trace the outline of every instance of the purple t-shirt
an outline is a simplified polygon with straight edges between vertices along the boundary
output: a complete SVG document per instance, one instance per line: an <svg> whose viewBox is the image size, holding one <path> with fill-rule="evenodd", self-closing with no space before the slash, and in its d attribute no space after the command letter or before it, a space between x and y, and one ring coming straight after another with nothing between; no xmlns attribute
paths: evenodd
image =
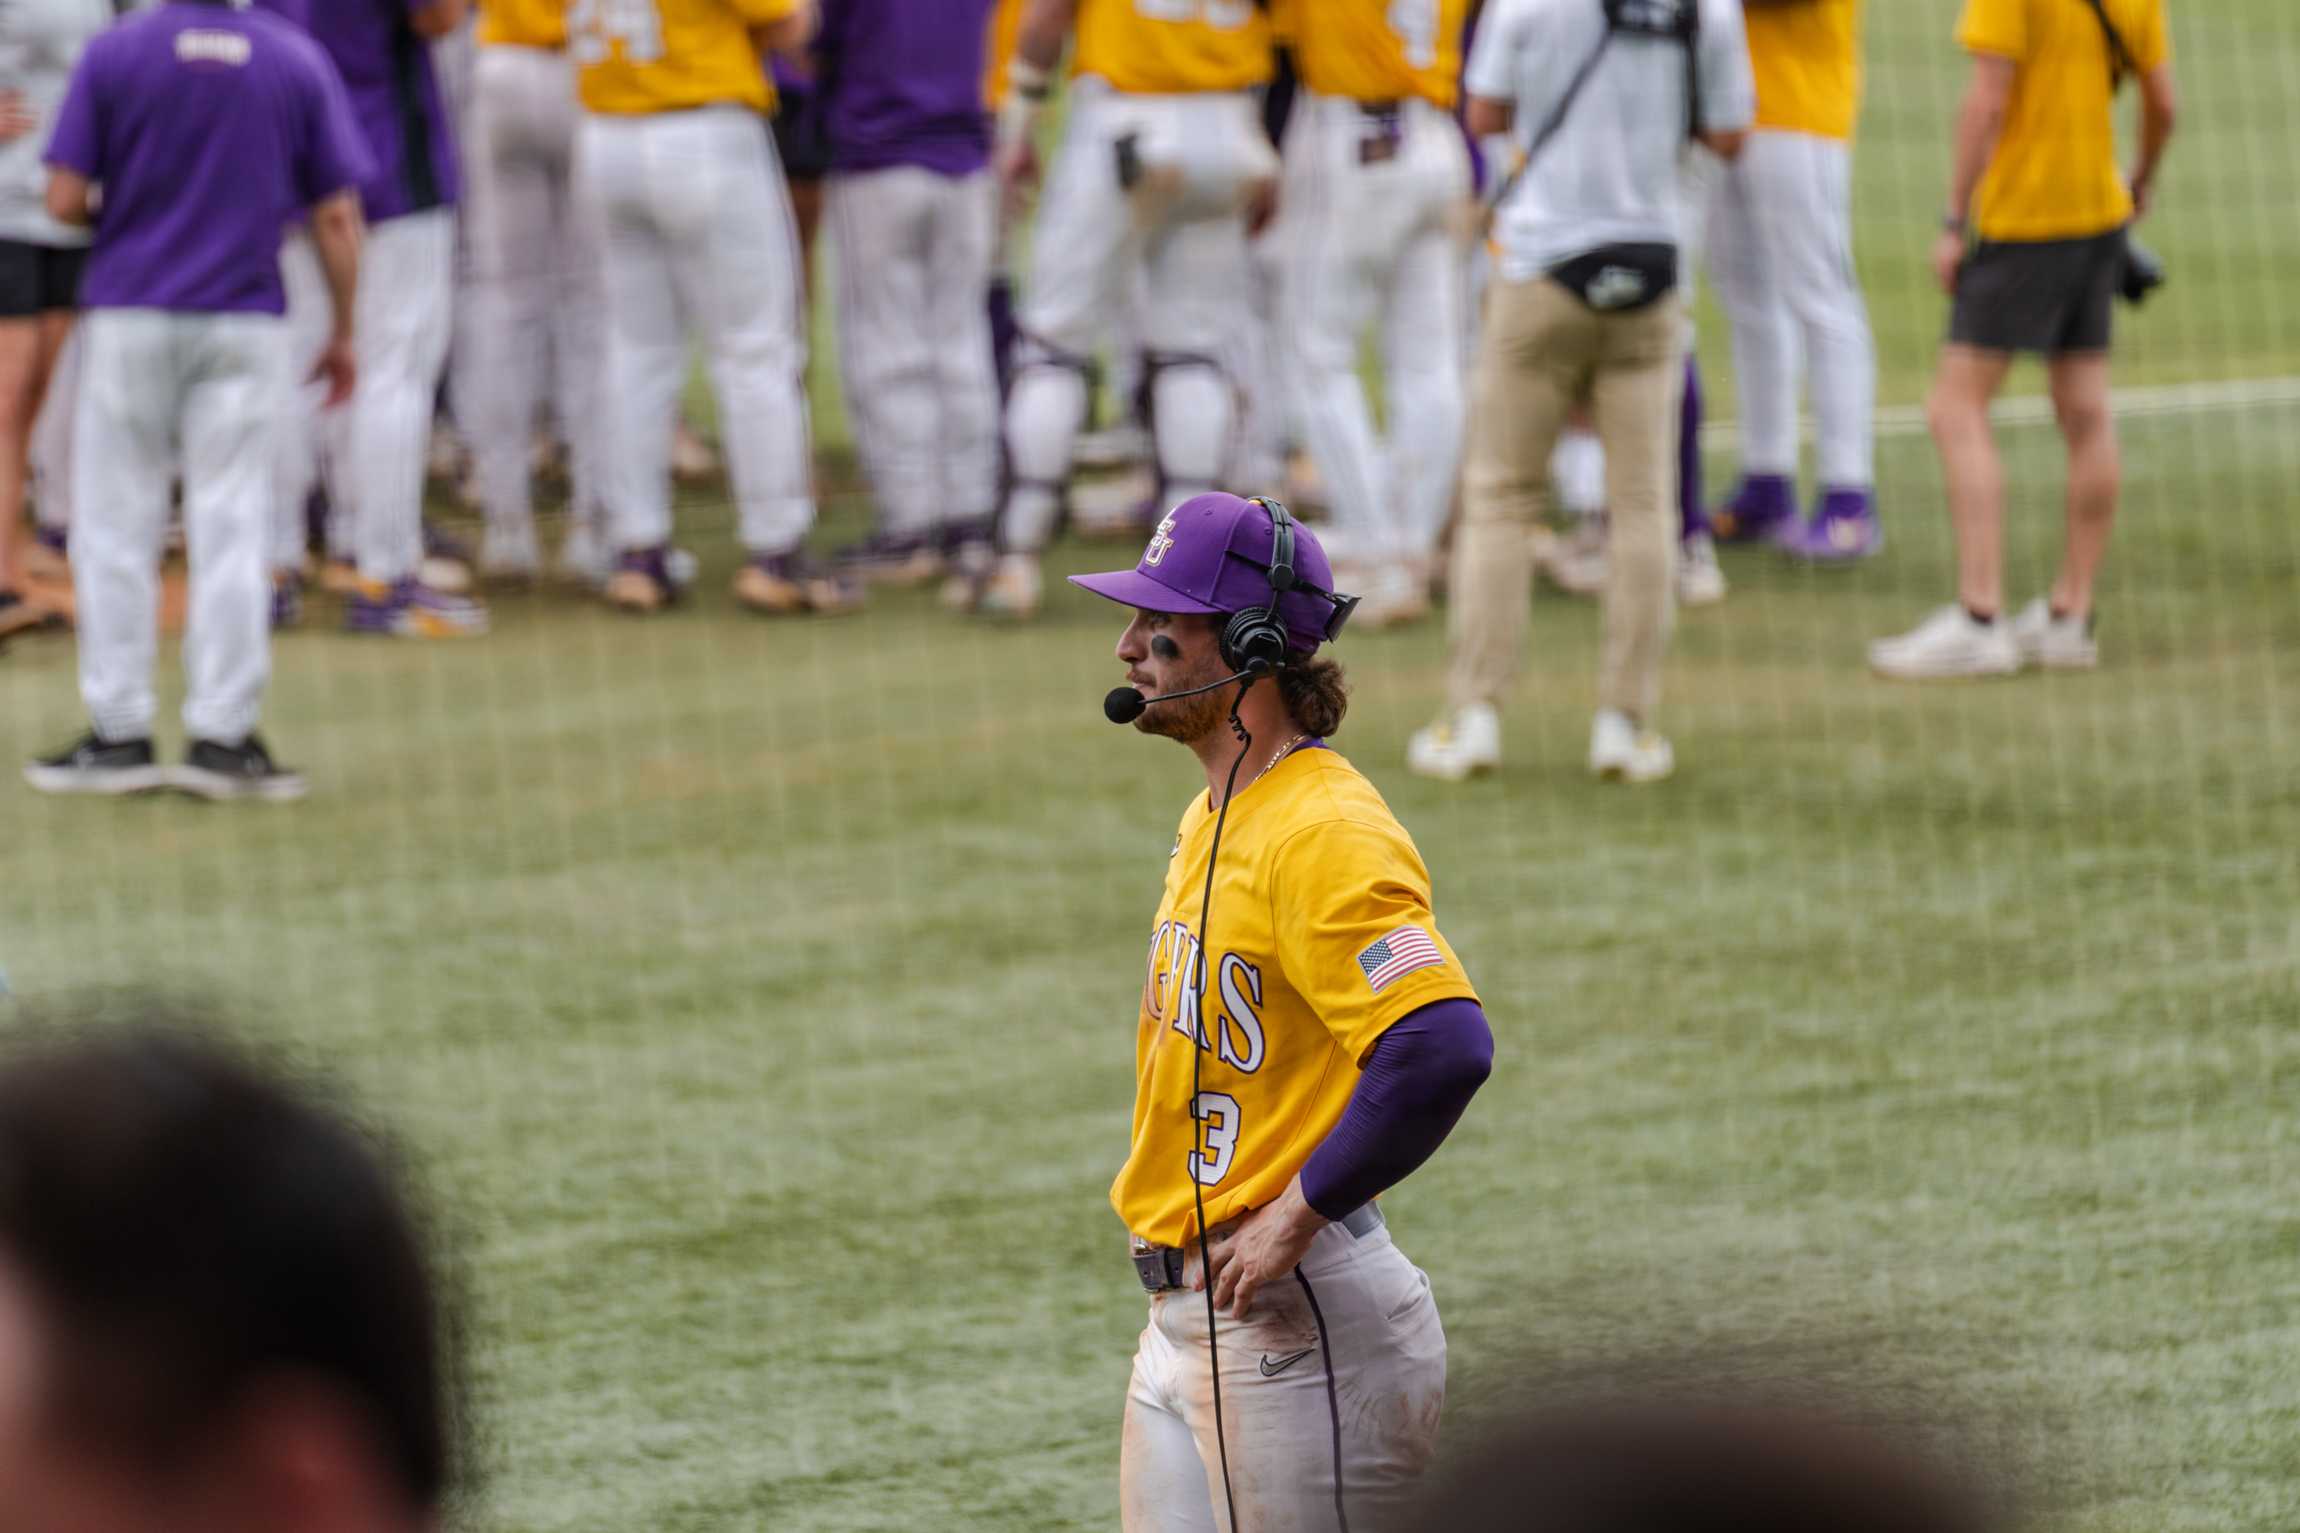
<svg viewBox="0 0 2300 1533"><path fill-rule="evenodd" d="M312 10L312 0L250 0L256 8L271 11L307 30L310 26Z"/></svg>
<svg viewBox="0 0 2300 1533"><path fill-rule="evenodd" d="M101 187L101 206L79 300L87 308L148 308L184 312L285 312L278 256L284 228L316 203L359 184L372 165L354 130L336 73L309 37L277 17L208 0L176 0L92 39L73 77L46 154L47 163L79 173Z"/></svg>
<svg viewBox="0 0 2300 1533"><path fill-rule="evenodd" d="M953 176L969 175L987 165L991 133L984 93L989 22L994 0L826 0L818 77L833 171L859 171L911 165Z"/></svg>
<svg viewBox="0 0 2300 1533"><path fill-rule="evenodd" d="M459 198L458 160L429 42L413 30L408 18L433 0L329 0L308 6L308 26L339 69L377 170L362 187L366 217L375 222L455 204Z"/></svg>

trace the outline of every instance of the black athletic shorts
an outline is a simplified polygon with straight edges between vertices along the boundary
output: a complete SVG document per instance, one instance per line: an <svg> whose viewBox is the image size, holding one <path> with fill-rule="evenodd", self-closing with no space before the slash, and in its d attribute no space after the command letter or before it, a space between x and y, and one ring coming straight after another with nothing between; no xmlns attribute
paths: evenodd
<svg viewBox="0 0 2300 1533"><path fill-rule="evenodd" d="M1979 242L1958 275L1949 328L1950 342L1989 351L2040 353L2049 356L2109 349L2112 315L2127 238L2122 228L2103 235L2075 239L2027 242Z"/></svg>
<svg viewBox="0 0 2300 1533"><path fill-rule="evenodd" d="M87 252L83 247L58 247L0 239L0 318L27 318L51 311L69 311L77 308L77 294Z"/></svg>
<svg viewBox="0 0 2300 1533"><path fill-rule="evenodd" d="M787 181L795 183L821 180L827 173L830 155L822 107L813 90L784 84L779 87L778 109L771 122L777 150Z"/></svg>

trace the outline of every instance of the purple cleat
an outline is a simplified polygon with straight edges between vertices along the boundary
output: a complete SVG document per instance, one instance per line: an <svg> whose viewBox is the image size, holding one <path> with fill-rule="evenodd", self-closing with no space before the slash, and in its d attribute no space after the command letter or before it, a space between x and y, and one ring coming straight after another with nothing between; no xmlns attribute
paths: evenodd
<svg viewBox="0 0 2300 1533"><path fill-rule="evenodd" d="M1825 492L1810 521L1782 539L1782 546L1793 558L1815 565L1840 566L1858 562L1879 553L1883 542L1881 526L1875 509L1873 493L1866 489L1832 489Z"/></svg>
<svg viewBox="0 0 2300 1533"><path fill-rule="evenodd" d="M1745 475L1730 498L1711 513L1712 530L1718 543L1743 544L1781 541L1795 533L1798 525L1795 487L1789 475Z"/></svg>
<svg viewBox="0 0 2300 1533"><path fill-rule="evenodd" d="M487 632L487 609L467 597L438 590L411 576L395 582L358 581L346 603L345 626L347 632L419 639L447 639L475 636Z"/></svg>

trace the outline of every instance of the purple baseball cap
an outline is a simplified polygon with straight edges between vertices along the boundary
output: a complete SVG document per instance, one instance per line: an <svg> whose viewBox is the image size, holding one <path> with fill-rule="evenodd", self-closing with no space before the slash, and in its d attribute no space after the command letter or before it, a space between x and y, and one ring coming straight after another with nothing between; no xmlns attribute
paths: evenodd
<svg viewBox="0 0 2300 1533"><path fill-rule="evenodd" d="M1072 583L1121 605L1158 612L1227 615L1268 603L1270 596L1270 568L1275 540L1274 518L1263 503L1223 492L1209 492L1180 503L1159 522L1138 564L1133 569L1068 577ZM1294 650L1307 653L1338 635L1356 599L1333 594L1331 565L1312 530L1298 522L1293 522L1295 587L1280 599L1279 612Z"/></svg>

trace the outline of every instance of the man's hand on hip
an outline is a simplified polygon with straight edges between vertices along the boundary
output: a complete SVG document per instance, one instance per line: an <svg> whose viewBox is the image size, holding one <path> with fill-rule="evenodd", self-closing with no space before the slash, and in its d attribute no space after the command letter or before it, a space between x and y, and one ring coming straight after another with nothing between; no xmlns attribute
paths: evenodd
<svg viewBox="0 0 2300 1533"><path fill-rule="evenodd" d="M1318 1232L1329 1222L1308 1206L1297 1176L1275 1202L1244 1215L1229 1231L1216 1233L1209 1242L1215 1305L1238 1319L1246 1318L1256 1294L1266 1283L1284 1278L1295 1270ZM1191 1281L1193 1289L1203 1289L1207 1276L1193 1267Z"/></svg>

